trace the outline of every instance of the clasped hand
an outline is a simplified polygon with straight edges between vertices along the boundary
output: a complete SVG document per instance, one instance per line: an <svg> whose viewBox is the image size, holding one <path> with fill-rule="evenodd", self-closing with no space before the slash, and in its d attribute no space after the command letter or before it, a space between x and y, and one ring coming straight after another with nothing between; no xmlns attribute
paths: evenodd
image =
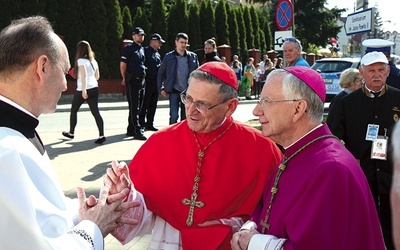
<svg viewBox="0 0 400 250"><path fill-rule="evenodd" d="M97 199L92 195L87 198L84 190L78 187L76 191L79 203L79 210L78 215L79 221L85 220L89 220L95 223L101 231L104 237L106 236L115 229L125 224L135 225L139 222L132 219L121 217L128 209L136 207L140 205L140 202L134 201L128 202L124 202L124 199L128 196L130 189L130 182L128 177L123 172L119 177L117 182L112 181L106 173L103 177L103 181L104 185L101 190L99 198Z"/></svg>

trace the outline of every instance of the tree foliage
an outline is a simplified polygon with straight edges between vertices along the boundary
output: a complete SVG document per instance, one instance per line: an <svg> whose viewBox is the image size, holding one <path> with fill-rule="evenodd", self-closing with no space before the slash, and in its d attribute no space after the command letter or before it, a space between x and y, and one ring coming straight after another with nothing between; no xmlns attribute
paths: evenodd
<svg viewBox="0 0 400 250"><path fill-rule="evenodd" d="M189 18L190 22L188 24L188 35L190 39L190 46L192 51L201 50L203 49L203 42L201 38L200 24L199 7L197 3L196 2L192 2L189 6Z"/></svg>
<svg viewBox="0 0 400 250"><path fill-rule="evenodd" d="M189 7L187 0L95 0L91 1L79 0L0 0L0 28L7 26L11 20L25 16L40 14L46 16L54 25L55 32L63 38L68 49L71 62L74 60L77 42L84 39L90 41L102 71L102 77L114 77L119 76L119 53L123 39L132 39L132 32L135 25L143 28L147 35L144 45L149 44L149 36L156 31L169 43L163 45L160 51L161 55L175 46L174 42L176 34L180 32L188 33L191 50L202 50L204 41L215 36L217 45L227 44L231 46L231 54L238 54L243 63L248 59L248 50L253 48L260 49L262 54L274 48L274 33L277 29L275 22L275 11L278 0L248 0L249 3L262 3L255 5L230 5L231 1L225 0L192 0ZM334 8L330 10L324 8L325 0L295 0L294 12L295 22L293 31L295 36L300 39L305 51L320 46L325 46L329 38L336 36L340 30L337 21L344 9ZM383 37L382 22L379 12L375 12L376 29L368 37Z"/></svg>
<svg viewBox="0 0 400 250"><path fill-rule="evenodd" d="M230 44L229 38L228 17L225 4L225 0L219 0L215 8L216 34L216 40L217 44Z"/></svg>
<svg viewBox="0 0 400 250"><path fill-rule="evenodd" d="M202 21L200 27L202 40L204 41L211 38L216 36L215 29L215 20L214 11L210 0L203 0L200 6L200 18Z"/></svg>
<svg viewBox="0 0 400 250"><path fill-rule="evenodd" d="M243 60L247 60L248 56L247 55L247 35L246 28L243 16L243 9L240 7L236 9L236 14L238 25L239 34L240 40L239 38L240 44L240 51L238 51L238 56Z"/></svg>
<svg viewBox="0 0 400 250"><path fill-rule="evenodd" d="M261 43L259 29L260 31L260 25L258 15L253 6L250 6L249 11L250 11L251 21L252 28L254 36L254 48L262 49L261 48Z"/></svg>
<svg viewBox="0 0 400 250"><path fill-rule="evenodd" d="M167 37L166 20L166 7L164 1L165 0L153 0L151 6L151 26L149 34L155 33L159 33L163 38L163 39L167 41L172 39ZM170 49L164 44L161 48L159 52L163 55L167 51Z"/></svg>
<svg viewBox="0 0 400 250"><path fill-rule="evenodd" d="M254 31L252 23L252 17L250 12L250 8L246 6L245 8L244 6L243 16L245 27L246 37L247 47L250 49L255 48L255 38Z"/></svg>
<svg viewBox="0 0 400 250"><path fill-rule="evenodd" d="M229 44L233 53L238 54L238 51L240 51L239 32L235 9L229 7L231 5L227 4L226 5L227 7L226 7L228 15L229 33L229 38L230 42Z"/></svg>
<svg viewBox="0 0 400 250"><path fill-rule="evenodd" d="M126 5L122 10L123 28L123 39L127 39L131 40L132 38L133 24L130 10L129 9Z"/></svg>
<svg viewBox="0 0 400 250"><path fill-rule="evenodd" d="M109 72L108 77L113 78L119 77L120 74L119 71L120 48L122 39L123 31L123 22L120 5L118 0L108 0L104 1L105 7L107 11L107 19L108 21L106 29L107 40L106 41L106 46L107 50L106 61L109 68Z"/></svg>
<svg viewBox="0 0 400 250"><path fill-rule="evenodd" d="M187 33L188 31L188 19L187 4L185 0L177 0L175 4L176 5L171 6L171 8L168 16L167 29L167 35L168 39L173 37L174 39L169 39L169 45L172 49L175 45L174 44L175 38L178 33L182 32ZM190 42L190 36L189 38L189 44Z"/></svg>

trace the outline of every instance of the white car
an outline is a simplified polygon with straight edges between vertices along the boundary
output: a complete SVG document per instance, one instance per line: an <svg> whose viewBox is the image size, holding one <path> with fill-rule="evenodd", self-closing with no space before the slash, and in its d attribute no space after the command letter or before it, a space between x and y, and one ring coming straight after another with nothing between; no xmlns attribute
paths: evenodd
<svg viewBox="0 0 400 250"><path fill-rule="evenodd" d="M359 68L360 64L361 58L323 58L323 59L316 60L316 62L310 67L320 73L325 83L326 87L326 102L330 102L334 96L343 90L339 85L339 80L341 73L345 70L349 68Z"/></svg>

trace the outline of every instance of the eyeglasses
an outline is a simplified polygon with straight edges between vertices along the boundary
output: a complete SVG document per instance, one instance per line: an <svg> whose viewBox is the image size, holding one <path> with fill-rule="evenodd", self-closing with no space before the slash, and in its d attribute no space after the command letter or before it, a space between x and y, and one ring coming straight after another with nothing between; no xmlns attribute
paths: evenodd
<svg viewBox="0 0 400 250"><path fill-rule="evenodd" d="M219 103L212 106L209 106L204 103L200 102L194 102L192 97L186 95L186 92L182 92L180 96L181 96L181 101L187 106L191 106L191 104L194 104L197 111L203 114L207 113L207 111L212 109L216 107L229 100L230 99L227 99Z"/></svg>
<svg viewBox="0 0 400 250"><path fill-rule="evenodd" d="M291 37L289 38L285 38L284 41L287 42L292 42L296 44L296 45L300 47L301 46L300 43L296 38Z"/></svg>
<svg viewBox="0 0 400 250"><path fill-rule="evenodd" d="M266 109L267 105L268 104L284 102L291 102L300 101L303 99L299 99L283 100L268 100L264 98L262 99L260 99L257 103L257 104L261 105L262 109Z"/></svg>

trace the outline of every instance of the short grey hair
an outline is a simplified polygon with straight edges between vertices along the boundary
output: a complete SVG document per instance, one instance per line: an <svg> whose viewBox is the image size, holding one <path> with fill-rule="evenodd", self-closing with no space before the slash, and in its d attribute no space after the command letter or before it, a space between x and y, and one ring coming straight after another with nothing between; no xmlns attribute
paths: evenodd
<svg viewBox="0 0 400 250"><path fill-rule="evenodd" d="M199 70L194 70L190 75L188 82L191 83L192 79L196 79L202 81L212 84L220 85L219 92L221 94L222 100L226 100L234 98L238 98L238 92L236 89L222 81L218 78L206 72Z"/></svg>
<svg viewBox="0 0 400 250"><path fill-rule="evenodd" d="M274 69L267 77L267 79L275 75L280 75L283 77L282 86L282 94L286 100L290 100L301 99L306 101L307 105L307 115L310 120L317 121L322 121L323 117L324 107L324 103L321 99L308 85L298 78L283 69Z"/></svg>
<svg viewBox="0 0 400 250"><path fill-rule="evenodd" d="M23 70L36 59L39 55L46 55L54 63L58 61L61 56L61 52L54 39L54 31L49 21L45 17L39 16L31 16L33 17L22 18L11 22L11 24L3 29L0 34L0 73L18 71Z"/></svg>

